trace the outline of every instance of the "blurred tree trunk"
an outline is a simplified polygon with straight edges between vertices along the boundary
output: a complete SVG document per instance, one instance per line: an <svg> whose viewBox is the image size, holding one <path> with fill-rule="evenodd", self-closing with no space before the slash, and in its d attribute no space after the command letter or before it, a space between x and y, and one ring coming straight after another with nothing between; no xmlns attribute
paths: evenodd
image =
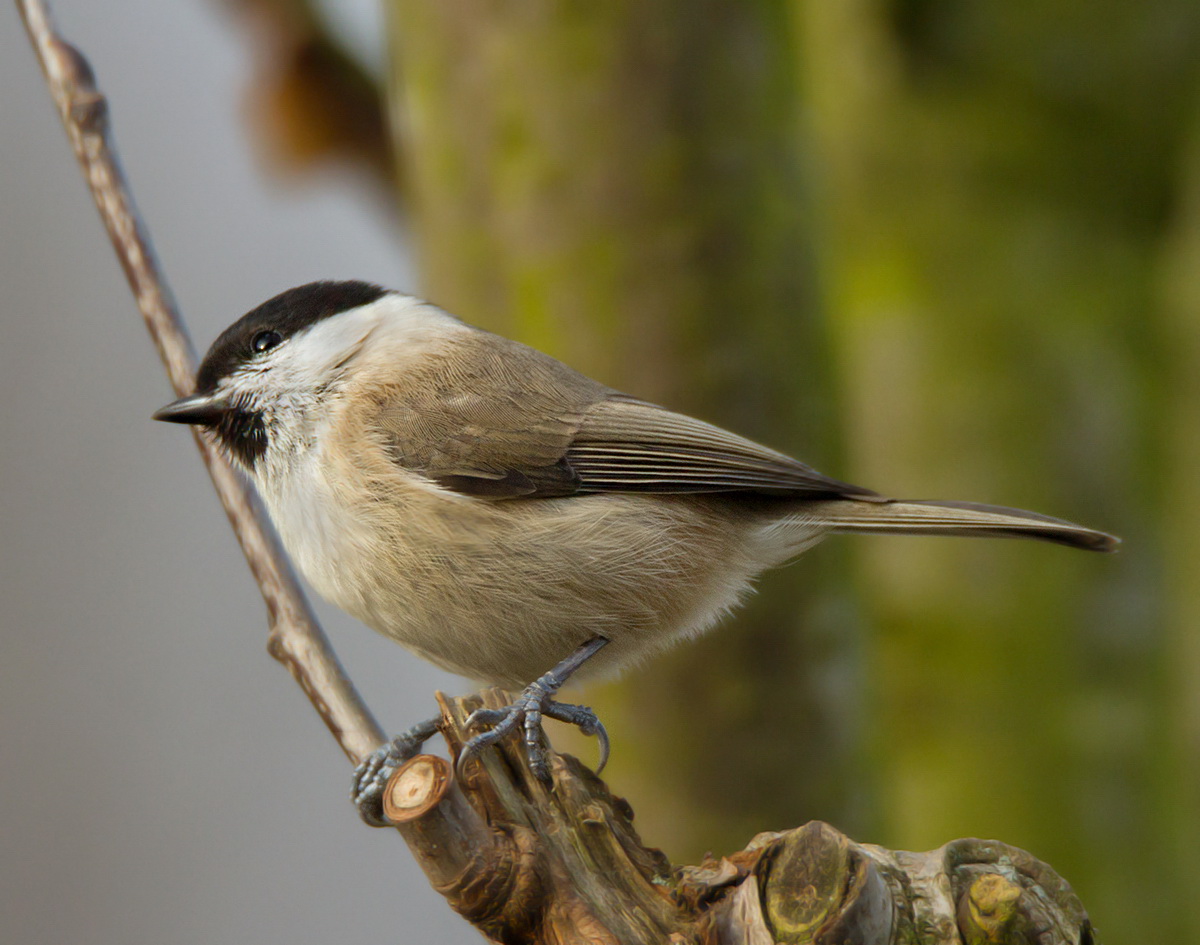
<svg viewBox="0 0 1200 945"><path fill-rule="evenodd" d="M1157 429L1163 441L1167 472L1159 518L1164 535L1168 643L1165 651L1167 669L1162 680L1172 714L1169 751L1160 763L1167 785L1163 819L1170 825L1170 857L1190 890L1200 883L1200 869L1193 854L1200 843L1200 688L1195 681L1200 661L1200 588L1197 581L1197 564L1200 560L1200 309L1200 75L1189 123L1190 136L1182 162L1180 210L1173 216L1162 271L1162 330L1167 354L1163 360L1164 419ZM1200 941L1200 920L1185 900L1179 906L1187 923L1180 940Z"/></svg>
<svg viewBox="0 0 1200 945"><path fill-rule="evenodd" d="M1197 90L1200 7L1190 1L1010 4L995 0L855 0L847 3L802 2L805 59L819 139L822 218L834 221L822 242L827 304L849 400L852 469L888 491L1011 503L1080 520L1124 535L1125 553L1112 561L1062 557L1053 549L915 542L900 556L888 541L863 543L873 622L881 626L872 686L889 727L877 751L887 792L881 843L909 847L965 829L1032 845L1070 876L1086 899L1106 904L1098 923L1111 941L1196 940L1197 926L1186 893L1198 878L1194 853L1195 781L1186 805L1166 806L1169 716L1185 681L1166 667L1168 608L1196 613L1195 554L1178 560L1189 576L1173 604L1162 583L1164 558L1195 551L1195 541L1156 544L1157 521L1163 514L1194 535L1196 426L1164 431L1168 417L1195 420L1195 393L1172 404L1163 370L1189 350L1194 381L1197 306L1162 317L1163 243L1178 224L1182 176L1179 160ZM1174 860L1160 856L1165 847L1188 852Z"/></svg>
<svg viewBox="0 0 1200 945"><path fill-rule="evenodd" d="M836 476L827 345L818 313L808 248L812 222L802 182L798 68L791 4L782 0L613 0L603 3L390 0L392 113L427 296L465 319L531 343L614 386L720 423L794 453ZM680 844L731 846L747 833L809 817L829 819L850 832L865 829L858 752L859 638L836 547L813 553L802 567L769 579L770 589L729 628L662 661L594 700L615 735L614 775L655 826L655 839L686 858L704 852Z"/></svg>

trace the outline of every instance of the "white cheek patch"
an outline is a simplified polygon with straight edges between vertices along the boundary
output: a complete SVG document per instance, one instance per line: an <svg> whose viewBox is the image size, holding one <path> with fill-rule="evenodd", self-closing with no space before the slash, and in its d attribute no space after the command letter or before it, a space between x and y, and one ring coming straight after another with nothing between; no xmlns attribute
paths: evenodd
<svg viewBox="0 0 1200 945"><path fill-rule="evenodd" d="M431 304L409 296L395 294L379 300L374 305L379 314L378 334L388 343L384 346L394 350L398 347L409 347L418 348L426 343L435 342L449 335L474 331L457 318Z"/></svg>
<svg viewBox="0 0 1200 945"><path fill-rule="evenodd" d="M357 353L363 343L380 322L380 314L376 305L367 305L323 320L285 342L263 365L279 375L280 386L288 388L315 389L328 382L331 374Z"/></svg>
<svg viewBox="0 0 1200 945"><path fill-rule="evenodd" d="M370 335L386 336L387 342L382 348L396 354L396 345L417 347L424 341L444 336L448 331L467 330L460 321L433 306L411 297L398 294L390 294L370 304L321 321L281 345L276 356L262 363L279 376L278 385L290 389L313 390L329 382L341 366L358 353Z"/></svg>

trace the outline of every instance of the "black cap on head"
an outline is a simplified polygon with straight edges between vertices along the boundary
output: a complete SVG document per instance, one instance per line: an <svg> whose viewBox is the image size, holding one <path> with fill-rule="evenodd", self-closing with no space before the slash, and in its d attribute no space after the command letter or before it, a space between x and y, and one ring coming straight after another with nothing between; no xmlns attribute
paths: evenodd
<svg viewBox="0 0 1200 945"><path fill-rule="evenodd" d="M283 340L324 319L377 300L389 292L380 286L360 281L318 281L286 290L253 309L224 331L214 342L205 356L197 372L196 391L212 391L221 378L230 374L254 355L252 343L256 335L265 330L277 332Z"/></svg>
<svg viewBox="0 0 1200 945"><path fill-rule="evenodd" d="M266 450L268 435L261 413L230 402L216 391L218 382L264 349L256 347L255 339L265 332L272 334L274 345L324 319L378 300L389 292L379 286L359 281L323 281L306 284L281 293L249 312L222 333L214 342L205 356L197 373L195 392L164 407L154 415L154 419L203 426L214 431L225 447L247 467L253 467Z"/></svg>

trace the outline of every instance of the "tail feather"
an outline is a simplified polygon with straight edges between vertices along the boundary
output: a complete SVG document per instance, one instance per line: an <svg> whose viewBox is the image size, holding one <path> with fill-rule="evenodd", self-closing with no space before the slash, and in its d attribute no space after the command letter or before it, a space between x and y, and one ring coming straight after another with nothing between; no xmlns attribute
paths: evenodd
<svg viewBox="0 0 1200 945"><path fill-rule="evenodd" d="M856 532L1032 538L1105 553L1115 551L1121 541L1116 537L1066 521L1019 509L963 502L920 500L895 500L883 503L848 500L823 502L815 517L832 532Z"/></svg>

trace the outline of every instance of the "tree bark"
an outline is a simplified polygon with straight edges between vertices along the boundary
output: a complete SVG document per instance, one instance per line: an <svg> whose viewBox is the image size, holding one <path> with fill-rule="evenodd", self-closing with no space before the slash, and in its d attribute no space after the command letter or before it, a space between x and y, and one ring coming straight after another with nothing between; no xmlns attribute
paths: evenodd
<svg viewBox="0 0 1200 945"><path fill-rule="evenodd" d="M743 850L690 867L673 867L660 851L647 847L634 829L632 808L575 758L551 753L553 786L541 784L528 769L518 732L470 764L465 782L456 782L450 761L419 754L388 780L384 807L433 885L459 913L494 942L528 945L645 945L651 943L710 945L769 945L788 942L821 945L1091 945L1096 941L1087 914L1067 883L1030 854L996 841L961 839L925 853L908 853L854 842L826 823L813 821L797 829L757 834ZM466 699L442 700L442 730L454 756L469 735L464 722L474 708L503 706L508 697L493 689Z"/></svg>

